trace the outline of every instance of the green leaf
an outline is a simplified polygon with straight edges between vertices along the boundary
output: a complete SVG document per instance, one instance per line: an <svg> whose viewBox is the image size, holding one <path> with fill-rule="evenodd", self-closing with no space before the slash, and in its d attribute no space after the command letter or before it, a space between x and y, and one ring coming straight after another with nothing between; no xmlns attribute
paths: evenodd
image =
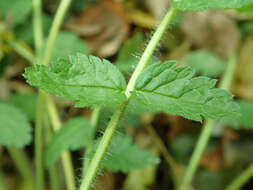
<svg viewBox="0 0 253 190"><path fill-rule="evenodd" d="M1 0L0 3L0 17L4 17L6 19L10 19L13 25L15 26L24 22L32 11L32 0Z"/></svg>
<svg viewBox="0 0 253 190"><path fill-rule="evenodd" d="M198 77L192 78L194 75L194 70L186 66L176 68L177 62L173 61L169 61L162 64L158 63L147 67L140 75L137 80L135 89L132 93L132 98L135 99L144 105L154 110L182 116L188 119L198 121L202 121L202 117L205 117L213 119L220 119L227 116L234 117L239 117L239 106L231 101L233 96L224 90L213 88L216 84L216 80L205 77Z"/></svg>
<svg viewBox="0 0 253 190"><path fill-rule="evenodd" d="M138 62L138 60L135 56L139 53L140 53L140 49L143 38L142 34L140 33L139 33L125 43L124 46L120 49L118 57L116 63L117 66L121 72L126 73L133 71Z"/></svg>
<svg viewBox="0 0 253 190"><path fill-rule="evenodd" d="M115 135L117 136L114 136L110 145L109 144L109 149L105 159L104 158L101 164L102 168L106 168L111 171L116 172L120 171L126 173L132 170L138 169L145 168L151 165L155 165L155 164L159 163L159 158L154 155L148 151L140 149L138 146L133 143L131 138L128 136ZM94 148L96 148L99 142L98 140Z"/></svg>
<svg viewBox="0 0 253 190"><path fill-rule="evenodd" d="M27 118L30 120L34 120L35 118L36 108L37 96L33 94L29 94L17 93L12 95L11 94L9 101L11 103L17 107L21 110L22 110L22 112L26 114Z"/></svg>
<svg viewBox="0 0 253 190"><path fill-rule="evenodd" d="M89 143L90 139L93 135L93 129L90 124L88 120L85 119L80 117L76 117L71 119L62 125L62 126L59 131L56 132L51 141L48 145L46 149L46 155L45 162L47 167L50 168L59 157L60 155L63 151L72 150L77 150L84 147Z"/></svg>
<svg viewBox="0 0 253 190"><path fill-rule="evenodd" d="M232 126L235 129L239 129L239 126L242 126L242 128L249 129L253 129L253 102L244 100L238 100L240 101L236 101L240 107L240 109L241 117L237 118L233 118L231 117L224 120L222 120L222 122L223 124Z"/></svg>
<svg viewBox="0 0 253 190"><path fill-rule="evenodd" d="M27 80L30 85L40 87L44 92L55 94L65 99L70 100L77 101L76 106L82 107L87 106L99 107L104 106L114 106L121 103L125 98L124 91L126 87L126 83L124 77L116 67L107 60L102 60L94 56L88 56L81 54L77 54L74 56L70 56L70 63L65 60L59 60L48 67L42 65L38 65L34 68L26 68L24 76Z"/></svg>
<svg viewBox="0 0 253 190"><path fill-rule="evenodd" d="M0 102L0 145L8 146L23 147L29 144L31 140L32 135L31 134L31 127L27 119L25 114L19 109L11 104Z"/></svg>
<svg viewBox="0 0 253 190"><path fill-rule="evenodd" d="M253 0L174 0L176 1L172 1L172 7L177 8L183 11L203 11L209 9L229 9L240 8L253 2Z"/></svg>
<svg viewBox="0 0 253 190"><path fill-rule="evenodd" d="M195 69L197 73L203 76L212 77L210 78L215 78L221 75L225 69L226 65L225 62L218 57L216 55L209 52L200 50L201 51L196 51L191 53L183 58L182 60L184 64L191 67Z"/></svg>
<svg viewBox="0 0 253 190"><path fill-rule="evenodd" d="M15 29L15 36L18 41L23 41L29 44L33 45L34 41L34 35L30 35L33 34L33 23L29 18L26 22L21 25L17 26ZM44 36L48 36L51 24L52 24L53 18L50 16L46 14L43 14L42 17L43 32Z"/></svg>
<svg viewBox="0 0 253 190"><path fill-rule="evenodd" d="M55 61L60 58L67 59L69 55L71 55L77 52L84 53L84 54L88 53L88 46L85 41L81 40L76 34L69 32L65 32L61 31L58 35L55 42L54 46L53 51L52 61ZM44 44L44 48L43 48L45 51L45 45L47 44ZM43 52L41 56L44 56L44 52Z"/></svg>

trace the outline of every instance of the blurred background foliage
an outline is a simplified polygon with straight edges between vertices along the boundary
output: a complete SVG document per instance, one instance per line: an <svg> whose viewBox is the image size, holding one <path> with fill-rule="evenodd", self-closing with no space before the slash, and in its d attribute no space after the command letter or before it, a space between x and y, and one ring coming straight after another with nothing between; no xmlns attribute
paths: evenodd
<svg viewBox="0 0 253 190"><path fill-rule="evenodd" d="M208 76L220 80L225 70L230 54L235 52L238 56L238 63L231 91L235 95L234 100L238 102L241 107L242 117L237 121L226 121L217 123L210 142L201 160L201 165L194 182L193 189L200 190L223 190L253 159L253 8L253 4L236 10L222 11L210 10L203 12L180 12L159 45L153 59L167 60L172 59L178 60L181 65L188 65L196 69L196 75ZM65 19L63 27L57 38L53 53L53 60L59 57L67 58L68 55L77 52L87 53L108 59L117 65L122 72L129 78L152 33L169 5L170 0L74 0ZM134 190L158 190L173 189L174 179L171 170L157 142L154 143L154 136L157 135L175 162L174 166L180 173L188 162L198 137L202 124L184 119L178 116L174 116L161 113L140 115L126 113L121 122L119 132L131 134L134 140L139 146L150 150L161 159L159 164L144 169L122 172L116 172L112 169L106 169L96 182L96 189L111 190L115 189ZM32 125L34 125L36 97L35 89L27 85L22 75L25 67L29 66L28 61L19 55L24 47L30 54L26 56L28 60L33 58L33 45L32 0L0 0L0 96L1 102L8 102L24 112ZM0 166L12 190L26 189L5 149L0 147ZM78 109L73 107L72 103L55 97L62 119L67 120L75 116L90 117L91 110L87 108ZM59 0L43 0L43 18L44 36L48 35ZM99 117L99 128L102 132L112 113L112 110L103 110ZM80 177L81 160L82 152L77 150L72 153L76 174ZM33 160L33 143L25 148L30 160ZM253 189L253 178L242 188L246 190ZM146 126L152 127L155 131L147 130ZM61 180L63 176L59 173Z"/></svg>

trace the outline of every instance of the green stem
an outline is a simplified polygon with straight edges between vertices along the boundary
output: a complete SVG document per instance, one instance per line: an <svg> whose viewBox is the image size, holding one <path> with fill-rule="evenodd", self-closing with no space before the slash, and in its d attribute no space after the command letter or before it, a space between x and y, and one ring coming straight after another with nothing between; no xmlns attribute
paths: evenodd
<svg viewBox="0 0 253 190"><path fill-rule="evenodd" d="M1 169L0 171L0 190L7 190L8 189L3 175Z"/></svg>
<svg viewBox="0 0 253 190"><path fill-rule="evenodd" d="M182 169L178 163L176 163L176 162L168 151L165 145L159 136L150 124L145 124L145 126L147 130L154 142L156 146L160 151L170 167L171 168L174 185L176 188L176 190L179 186L181 182L182 174Z"/></svg>
<svg viewBox="0 0 253 190"><path fill-rule="evenodd" d="M71 2L71 0L61 0L61 2L55 16L52 26L50 30L49 37L46 46L46 50L45 55L43 60L43 64L47 66L51 63L50 62L52 55L54 44L59 31L61 25L65 14Z"/></svg>
<svg viewBox="0 0 253 190"><path fill-rule="evenodd" d="M40 53L40 51L42 47L43 41L43 37L42 20L42 5L41 0L33 0L33 8L34 12L33 21L33 27L35 43L36 53L37 57Z"/></svg>
<svg viewBox="0 0 253 190"><path fill-rule="evenodd" d="M89 159L88 156L89 154L92 150L93 145L94 141L94 138L95 134L98 121L99 118L100 108L95 108L92 113L91 120L91 126L93 127L94 131L94 133L90 140L90 141L86 149L83 163L83 171L82 176L84 176L85 171L88 167L89 163Z"/></svg>
<svg viewBox="0 0 253 190"><path fill-rule="evenodd" d="M31 168L27 159L26 156L23 151L16 149L18 148L12 147L7 147L7 149L10 155L13 160L15 165L17 168L19 172L23 178L29 185L32 188L34 188L34 177Z"/></svg>
<svg viewBox="0 0 253 190"><path fill-rule="evenodd" d="M130 92L135 89L134 88L136 81L137 78L145 67L149 61L157 46L161 38L171 22L177 10L175 9L171 9L165 16L161 23L152 37L139 62L127 86L126 93L127 100L120 104L116 110L115 111L109 123L94 155L89 165L85 175L82 180L82 182L79 190L89 190L91 187L95 177L105 153L107 150L120 120L122 116L127 105L131 95Z"/></svg>
<svg viewBox="0 0 253 190"><path fill-rule="evenodd" d="M191 158L188 166L185 173L182 185L181 184L180 190L185 190L189 189L189 186L191 182L199 164L199 162L207 144L211 134L211 132L215 123L215 121L211 120L207 120L206 124L203 127L198 141L196 146L195 147L193 154Z"/></svg>
<svg viewBox="0 0 253 190"><path fill-rule="evenodd" d="M68 190L72 190L75 189L75 183L74 170L73 168L71 156L69 152L63 152L61 155L62 162L65 176L65 179L67 187ZM62 125L55 105L49 94L47 97L47 104L49 115L50 121L52 125L54 131L56 131L60 129L61 125Z"/></svg>
<svg viewBox="0 0 253 190"><path fill-rule="evenodd" d="M43 156L42 152L43 148L43 118L44 120L43 116L45 112L45 101L46 95L40 91L39 92L37 103L36 117L35 124L36 122L35 131L35 143L34 147L35 155L35 159L36 177L36 190L44 190L45 185L44 182L44 170L42 156Z"/></svg>
<svg viewBox="0 0 253 190"><path fill-rule="evenodd" d="M37 110L38 114L37 115L37 119L35 131L35 158L37 173L37 190L43 190L44 186L43 172L42 163L42 124L43 112L41 112L42 106L46 103L45 96L40 90L39 93ZM46 65L47 67L50 63L50 61L54 44L65 14L71 2L71 0L62 0L57 11L50 31L45 50L45 56L42 62L42 64ZM63 163L64 161L66 167L64 167L66 177L67 181L66 179L67 186L69 190L75 189L74 177L73 171L71 171L72 167L71 159L70 154L65 152L65 153L61 154L63 155ZM35 21L39 22L39 17ZM39 35L35 33L36 36L39 37ZM38 54L40 49L37 50ZM38 57L39 55L40 54L35 55ZM38 44L36 45L40 48ZM40 158L37 157L40 156ZM39 15L38 13L37 16Z"/></svg>
<svg viewBox="0 0 253 190"><path fill-rule="evenodd" d="M9 40L8 44L13 48L13 50L23 57L28 61L31 63L34 63L35 58L33 54L17 42L15 41L10 42Z"/></svg>
<svg viewBox="0 0 253 190"><path fill-rule="evenodd" d="M56 164L53 165L53 166L49 168L49 173L50 189L53 190L60 190L60 185L59 181L58 168ZM44 114L45 116L44 120L46 128L46 143L48 144L52 138L53 134L51 130L49 120L48 115Z"/></svg>
<svg viewBox="0 0 253 190"><path fill-rule="evenodd" d="M253 175L253 162L252 162L249 167L238 176L225 190L237 190L241 189L241 188Z"/></svg>
<svg viewBox="0 0 253 190"><path fill-rule="evenodd" d="M36 109L35 130L35 142L34 146L35 156L35 166L36 170L35 181L35 186L36 190L44 190L45 186L44 181L44 173L42 156L43 144L43 138L42 134L43 130L43 121L45 98L45 94L40 91L39 92ZM34 61L34 65L36 61L38 61L43 41L42 28L42 21L41 17L42 13L41 0L33 0L33 10L34 14L33 19L33 28L35 41L36 53L36 57Z"/></svg>
<svg viewBox="0 0 253 190"><path fill-rule="evenodd" d="M180 190L185 190L189 189L189 187L197 170L202 155L206 147L211 135L212 130L216 122L212 120L207 120L206 124L202 127L202 130L196 146L195 147L194 151L191 157L187 168L186 169L182 184L179 189ZM226 90L229 90L231 86L236 67L236 63L237 63L235 54L232 54L229 59L227 68L223 76L222 80L220 84L220 87Z"/></svg>

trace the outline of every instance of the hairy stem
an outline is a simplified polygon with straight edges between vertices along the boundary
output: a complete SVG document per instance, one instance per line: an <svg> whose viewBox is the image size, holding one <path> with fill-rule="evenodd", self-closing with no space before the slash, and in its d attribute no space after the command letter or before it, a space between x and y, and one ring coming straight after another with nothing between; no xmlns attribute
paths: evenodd
<svg viewBox="0 0 253 190"><path fill-rule="evenodd" d="M65 177L65 179L67 187L68 190L72 190L75 189L75 185L74 170L73 168L71 156L69 152L66 151L61 154L61 157L62 161ZM49 115L50 120L54 131L55 131L59 130L62 124L60 120L59 115L57 111L56 107L50 95L48 95L47 98L47 104Z"/></svg>
<svg viewBox="0 0 253 190"><path fill-rule="evenodd" d="M197 170L202 155L206 147L211 135L212 130L216 122L212 120L207 120L206 124L202 127L202 130L196 146L190 160L187 168L186 169L182 184L179 189L180 190L185 190L189 189L189 187ZM235 54L232 54L229 59L227 68L225 72L221 82L220 87L226 90L229 90L231 86L237 63Z"/></svg>
<svg viewBox="0 0 253 190"><path fill-rule="evenodd" d="M127 86L126 93L127 100L120 104L116 110L115 111L109 123L94 155L82 180L81 187L80 185L80 190L89 190L91 187L102 160L108 148L112 138L115 132L119 122L122 116L127 105L131 95L130 92L135 89L134 88L136 81L137 78L143 70L149 61L157 46L161 38L171 22L176 12L176 9L171 9L165 16L161 23L152 37L139 62Z"/></svg>
<svg viewBox="0 0 253 190"><path fill-rule="evenodd" d="M88 167L89 163L89 159L88 156L89 154L92 150L92 145L93 147L95 133L99 117L100 109L101 108L96 108L92 111L91 120L91 126L93 127L94 131L94 133L90 140L90 141L86 149L83 163L83 167L82 176L84 176L85 172L85 171Z"/></svg>
<svg viewBox="0 0 253 190"><path fill-rule="evenodd" d="M241 189L244 184L253 176L253 162L252 162L249 167L238 176L225 190L237 190Z"/></svg>

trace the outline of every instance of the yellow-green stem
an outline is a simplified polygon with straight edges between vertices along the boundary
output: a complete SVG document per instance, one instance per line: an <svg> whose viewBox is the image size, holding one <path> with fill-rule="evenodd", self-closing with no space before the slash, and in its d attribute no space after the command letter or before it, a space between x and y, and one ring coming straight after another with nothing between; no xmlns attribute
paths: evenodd
<svg viewBox="0 0 253 190"><path fill-rule="evenodd" d="M212 130L215 124L215 121L211 120L207 120L205 125L202 128L202 130L196 146L195 147L194 151L191 157L188 165L185 171L185 173L182 184L179 189L180 190L188 190L196 172L202 155L206 147L211 135ZM232 54L229 59L228 63L227 68L223 76L222 80L220 84L220 88L222 88L226 90L229 90L231 86L236 67L236 63L237 63L235 54Z"/></svg>
<svg viewBox="0 0 253 190"><path fill-rule="evenodd" d="M91 187L97 172L100 166L100 164L107 150L121 118L127 105L131 95L130 92L134 89L137 78L146 66L155 50L161 38L168 27L177 11L176 9L170 9L165 16L161 23L152 37L139 62L127 86L126 93L127 100L121 103L115 111L107 127L103 136L93 157L84 176L79 190L89 190Z"/></svg>
<svg viewBox="0 0 253 190"><path fill-rule="evenodd" d="M8 190L4 176L1 170L0 171L0 190Z"/></svg>
<svg viewBox="0 0 253 190"><path fill-rule="evenodd" d="M84 176L85 172L85 171L88 167L89 163L89 159L88 157L89 153L92 151L93 141L94 143L94 138L95 134L98 121L99 118L100 108L96 108L92 111L91 122L91 126L93 127L94 131L94 133L90 140L90 141L86 149L83 162L83 167L82 176Z"/></svg>
<svg viewBox="0 0 253 190"><path fill-rule="evenodd" d="M64 171L67 188L69 190L75 189L75 185L74 170L73 168L71 156L69 152L66 151L61 154L61 157ZM59 130L62 124L61 123L55 104L50 95L48 95L47 98L47 104L50 121L52 125L54 131L55 131Z"/></svg>
<svg viewBox="0 0 253 190"><path fill-rule="evenodd" d="M43 156L42 152L43 148L43 118L44 120L43 116L45 112L45 101L46 95L42 92L40 91L38 96L36 112L36 117L35 124L36 122L35 131L35 142L34 146L35 156L35 160L36 176L35 174L36 180L36 190L44 190L45 185L44 182L44 170L42 156Z"/></svg>
<svg viewBox="0 0 253 190"><path fill-rule="evenodd" d="M225 190L240 190L245 183L253 176L253 162L252 162L249 167L238 176Z"/></svg>
<svg viewBox="0 0 253 190"><path fill-rule="evenodd" d="M61 2L57 10L55 18L54 18L52 26L50 30L49 36L47 41L45 54L42 63L43 64L47 66L50 64L51 59L53 51L54 44L59 31L60 27L62 23L67 10L70 5L70 4L72 0L61 0Z"/></svg>

